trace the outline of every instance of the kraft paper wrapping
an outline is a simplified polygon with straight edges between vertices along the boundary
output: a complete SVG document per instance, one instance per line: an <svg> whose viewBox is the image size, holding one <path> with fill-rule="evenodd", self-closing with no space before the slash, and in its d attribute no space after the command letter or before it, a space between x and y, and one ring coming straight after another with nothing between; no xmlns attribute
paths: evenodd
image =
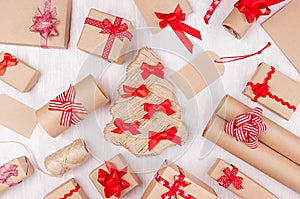
<svg viewBox="0 0 300 199"><path fill-rule="evenodd" d="M119 171L125 168L126 167L128 167L128 171L127 172L122 178L124 180L130 183L130 187L126 188L127 189L122 190L121 197L119 198L121 198L129 192L131 191L138 186L139 186L140 182L140 181L136 174L132 171L130 167L124 158L121 154L118 154L110 160L108 161L112 163L113 163L117 170L119 170ZM103 169L104 171L109 172L105 164L102 164L101 166L92 171L89 175L89 177L92 182L98 191L102 196L104 198L106 198L104 192L104 187L97 181L98 177L98 171L99 169ZM112 196L111 199L118 199L114 196Z"/></svg>
<svg viewBox="0 0 300 199"><path fill-rule="evenodd" d="M4 94L0 94L0 113L1 111L0 118L0 124L13 131L19 134L28 138L30 138L34 130L37 123L37 119L35 114L35 110L24 104Z"/></svg>
<svg viewBox="0 0 300 199"><path fill-rule="evenodd" d="M300 182L298 178L300 175L300 166L281 154L287 154L295 160L299 160L299 148L299 138L290 134L275 124L264 118L263 121L267 126L268 130L260 135L259 140L258 148L254 149L251 149L242 142L238 142L235 138L229 135L224 132L224 126L227 121L226 118L230 119L234 119L237 115L234 114L234 118L230 118L228 115L233 114L230 112L239 108L244 109L248 111L246 106L240 106L238 101L229 96L226 96L207 126L203 134L204 137L241 159L261 171L288 187L297 192L300 193ZM238 113L240 114L246 112L243 111ZM293 140L297 138L297 141Z"/></svg>
<svg viewBox="0 0 300 199"><path fill-rule="evenodd" d="M109 37L109 34L103 34L99 33L101 29L87 24L84 24L77 46L77 48L81 50L96 56L101 57L106 43ZM128 47L130 42L128 38L124 37L123 41L117 38L114 41L111 50L109 54L108 61L115 62L121 64L124 62L125 52ZM111 15L97 10L95 9L91 9L87 17L100 21L102 21L106 18L113 24L115 20L116 16ZM128 25L128 31L133 35L133 25L129 20L123 19L122 24L124 23Z"/></svg>
<svg viewBox="0 0 300 199"><path fill-rule="evenodd" d="M299 38L300 32L299 22L300 14L299 9L300 11L300 2L297 0L293 0L287 5L275 14L262 24L263 27L272 38L275 42L280 48L297 70L300 74L300 57L298 52L300 51L300 42Z"/></svg>
<svg viewBox="0 0 300 199"><path fill-rule="evenodd" d="M135 2L146 22L146 23L153 33L157 33L161 30L159 24L160 20L158 19L154 13L154 12L165 13L169 13L173 12L179 3L183 11L186 15L188 15L193 12L187 0L163 0L165 1L157 0L135 0Z"/></svg>
<svg viewBox="0 0 300 199"><path fill-rule="evenodd" d="M242 177L243 179L242 185L243 189L239 190L238 190L231 184L228 188L230 191L234 193L240 197L244 199L252 199L256 198L271 199L279 199L276 196L267 190L252 179L243 173L239 170L237 176ZM221 177L225 175L223 171L227 166L231 170L233 167L229 164L221 159L217 159L213 166L212 166L208 172L209 176L216 180L216 181Z"/></svg>
<svg viewBox="0 0 300 199"><path fill-rule="evenodd" d="M195 177L189 173L185 171L184 172L185 176L184 181L191 183L191 184L183 188L183 190L196 198L214 199L218 198L215 192L212 188ZM164 186L160 184L154 179L153 179L144 193L141 197L141 199L157 198L161 198L161 194L162 195L170 190ZM171 164L167 161L166 160L159 170L158 173L161 177L167 180L168 182L173 183L174 181L174 176L179 174L178 166L174 164ZM178 196L178 198L183 198L180 196Z"/></svg>
<svg viewBox="0 0 300 199"><path fill-rule="evenodd" d="M236 8L234 8L224 21L223 23L223 27L231 34L238 39L240 39L246 34L253 24L248 22L245 16L246 15L242 13Z"/></svg>
<svg viewBox="0 0 300 199"><path fill-rule="evenodd" d="M172 74L171 78L189 100L196 95L208 86L219 78L224 74L224 64L219 64L214 62L215 59L219 59L219 56L212 52L208 51L201 54L190 63L173 75Z"/></svg>
<svg viewBox="0 0 300 199"><path fill-rule="evenodd" d="M39 72L22 62L21 60L17 59L17 64L14 66L7 67L6 70L5 74L2 76L0 76L0 80L1 80L11 86L23 93L31 90L33 86L37 83L39 75ZM5 52L1 52L0 55L0 62L3 60Z"/></svg>
<svg viewBox="0 0 300 199"><path fill-rule="evenodd" d="M106 95L103 90L91 74L74 86L76 94L74 101L82 104L87 112L90 113L99 108L103 106L109 102L109 99ZM49 111L48 108L49 104L47 104L35 112L41 125L47 132L51 136L55 138L70 127L60 126L61 111ZM86 115L78 114L79 117L83 119L87 116Z"/></svg>
<svg viewBox="0 0 300 199"><path fill-rule="evenodd" d="M86 146L83 140L79 139L78 139L54 153L46 157L44 161L45 168L53 175L56 176L60 176L69 171L79 166L85 162L89 157L90 156L88 150L87 152Z"/></svg>
<svg viewBox="0 0 300 199"><path fill-rule="evenodd" d="M276 70L268 84L269 86L269 90L272 94L277 96L287 102L297 107L300 101L300 92L296 92L300 90L300 83L294 80L280 72L281 71ZM294 112L293 110L288 108L288 107L283 105L275 100L268 96L264 98L260 97L257 102L276 113L285 119L289 120ZM254 84L259 83L263 83L272 67L265 63L261 63L258 67L255 73L249 82L253 82ZM255 95L252 91L251 87L247 86L244 91L245 95L254 100Z"/></svg>
<svg viewBox="0 0 300 199"><path fill-rule="evenodd" d="M18 165L16 169L17 171L17 176L11 176L10 178L15 185L16 185L22 182L27 178L32 175L34 171L32 166L26 156L22 156L22 157L17 158L3 165L7 168L12 164ZM0 182L0 193L5 191L10 188L8 184L6 182L2 184Z"/></svg>
<svg viewBox="0 0 300 199"><path fill-rule="evenodd" d="M45 196L43 199L53 199L64 198L66 196L65 198L71 199L88 199L88 197L80 186L73 177L72 179L71 179L67 181ZM79 189L77 189L78 187L79 185ZM75 191L72 191L73 190Z"/></svg>
<svg viewBox="0 0 300 199"><path fill-rule="evenodd" d="M32 19L38 7L43 13L44 9L44 0L10 0L8 1L4 0L0 0L1 7L0 18L6 20L1 20L0 25L0 43L9 44L19 45L36 46L41 46L41 35L37 32L32 32L28 29L33 25ZM66 49L68 46L69 38L69 34L72 4L72 0L51 0L51 8L56 7L57 13L56 17L58 21L55 25L55 27L58 32L58 36L49 37L47 44L48 48L62 48Z"/></svg>

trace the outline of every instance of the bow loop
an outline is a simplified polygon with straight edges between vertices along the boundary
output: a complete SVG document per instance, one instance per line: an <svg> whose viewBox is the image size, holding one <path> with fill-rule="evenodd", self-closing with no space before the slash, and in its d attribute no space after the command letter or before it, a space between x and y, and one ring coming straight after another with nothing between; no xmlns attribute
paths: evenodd
<svg viewBox="0 0 300 199"><path fill-rule="evenodd" d="M0 63L0 76L3 76L5 74L7 66L8 67L15 66L17 63L17 59L12 56L12 55L8 53L4 53L3 59Z"/></svg>
<svg viewBox="0 0 300 199"><path fill-rule="evenodd" d="M123 98L128 98L134 96L140 97L141 98L145 98L150 92L147 88L145 84L143 84L137 88L134 88L129 86L123 85L123 89L125 93L120 96Z"/></svg>
<svg viewBox="0 0 300 199"><path fill-rule="evenodd" d="M168 140L178 145L181 145L181 138L175 134L177 134L177 129L174 125L174 127L171 127L171 128L161 132L157 132L149 131L149 136L148 134L149 139L148 144L148 150L151 151L160 141L164 140Z"/></svg>
<svg viewBox="0 0 300 199"><path fill-rule="evenodd" d="M117 128L113 130L112 131L112 132L117 134L121 134L125 131L129 131L132 135L137 135L142 133L138 130L139 126L139 122L138 121L131 123L127 123L123 122L120 118L116 118L118 119L115 119L114 124Z"/></svg>
<svg viewBox="0 0 300 199"><path fill-rule="evenodd" d="M157 63L157 65L156 66L152 66L144 62L143 62L140 68L143 72L142 71L141 75L144 80L148 78L151 75L153 75L159 78L164 79L164 66L161 62Z"/></svg>
<svg viewBox="0 0 300 199"><path fill-rule="evenodd" d="M144 111L148 113L144 115L143 119L151 119L153 115L157 112L163 112L168 116L173 114L176 112L171 108L172 104L171 101L168 99L167 99L160 104L155 104L145 103L144 106Z"/></svg>
<svg viewBox="0 0 300 199"><path fill-rule="evenodd" d="M225 175L220 177L217 181L222 186L225 188L227 188L232 184L238 190L244 189L243 188L242 186L243 178L238 176L237 175L239 171L238 168L237 168L233 166L231 171L229 167L228 167L223 170L223 172Z"/></svg>

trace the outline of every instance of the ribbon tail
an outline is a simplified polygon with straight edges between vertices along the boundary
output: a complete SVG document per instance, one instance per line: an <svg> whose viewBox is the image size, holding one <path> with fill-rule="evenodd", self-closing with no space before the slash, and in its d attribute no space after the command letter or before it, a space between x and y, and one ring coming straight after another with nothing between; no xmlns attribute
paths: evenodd
<svg viewBox="0 0 300 199"><path fill-rule="evenodd" d="M175 31L176 34L181 41L188 50L191 54L193 51L193 45L192 43L188 38L183 31Z"/></svg>
<svg viewBox="0 0 300 199"><path fill-rule="evenodd" d="M200 31L190 26L183 23L179 23L180 28L185 32L190 35L201 40L202 40L201 34Z"/></svg>

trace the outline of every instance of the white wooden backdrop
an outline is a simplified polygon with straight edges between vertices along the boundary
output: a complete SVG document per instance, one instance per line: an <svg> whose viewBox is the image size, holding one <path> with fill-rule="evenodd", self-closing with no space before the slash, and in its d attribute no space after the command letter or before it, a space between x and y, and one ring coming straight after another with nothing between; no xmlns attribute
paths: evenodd
<svg viewBox="0 0 300 199"><path fill-rule="evenodd" d="M75 80L82 64L88 55L75 48L82 28L82 23L91 7L129 19L139 28L145 27L144 21L132 0L73 0L73 6L71 28L71 38L68 50L45 50L37 48L17 46L0 45L0 50L9 51L41 72L40 80L30 93L21 94L0 81L0 92L11 96L37 109ZM194 11L187 19L188 23L201 30L203 41L198 43L204 50L212 50L221 55L238 55L258 50L271 39L257 22L242 40L235 39L224 30L221 24L232 8L235 0L227 0L222 2L216 11L208 26L203 23L203 17L212 0L188 0ZM280 198L291 199L300 198L299 194L294 192L217 146L205 159L199 159L199 151L204 140L200 135L214 109L205 109L207 101L207 90L198 95L201 99L200 104L203 109L205 117L201 118L201 130L189 150L177 163L214 188L220 198L228 199L239 198L229 191L222 188L207 175L207 171L218 157L236 165L245 173L261 184ZM277 46L273 42L273 46L260 56L226 65L226 71L222 79L225 91L246 104L253 106L257 105L241 94L244 86L254 72L257 65L263 61L275 66L280 70L292 78L300 81L300 76ZM37 171L23 183L0 195L4 199L18 199L22 198L39 199L60 184L74 176L91 199L102 198L88 179L89 172L100 164L95 159L90 159L86 164L68 173L61 178L51 178ZM1 140L15 140L23 142L32 149L40 165L43 163L43 158L50 153L72 141L79 136L76 127L55 139L50 138L39 125L30 139L26 139L1 126ZM296 134L300 136L300 111L297 111L289 122L282 119L266 109L265 115ZM0 144L0 164L4 163L14 157L26 153L17 146ZM139 176L142 182L140 186L123 198L139 198L152 178L154 173ZM278 10L285 3L273 7L273 11ZM259 19L260 23L267 18Z"/></svg>

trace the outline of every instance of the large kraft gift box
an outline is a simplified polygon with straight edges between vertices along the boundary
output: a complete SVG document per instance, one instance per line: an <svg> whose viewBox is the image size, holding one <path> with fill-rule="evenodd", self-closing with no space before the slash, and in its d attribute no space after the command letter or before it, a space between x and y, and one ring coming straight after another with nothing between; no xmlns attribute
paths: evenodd
<svg viewBox="0 0 300 199"><path fill-rule="evenodd" d="M109 198L114 199L121 198L140 184L140 181L136 174L133 172L124 158L120 153L110 160L106 162L99 167L92 171L89 175L90 179L96 188L103 198Z"/></svg>
<svg viewBox="0 0 300 199"><path fill-rule="evenodd" d="M153 198L157 199L162 198L194 199L198 198L209 199L216 199L217 196L213 189L201 181L178 166L165 161L161 167L156 174L154 179L150 183L148 187L140 199L146 199Z"/></svg>
<svg viewBox="0 0 300 199"><path fill-rule="evenodd" d="M133 38L133 27L132 23L128 20L99 11L95 9L91 9L88 16L85 20L83 28L77 46L77 48L91 54L96 56L101 57L106 60L111 62L115 62L121 64L124 62L125 54L130 42Z"/></svg>
<svg viewBox="0 0 300 199"><path fill-rule="evenodd" d="M18 158L16 158L0 167L0 172L1 176L0 183L0 193L5 191L11 187L16 185L22 182L27 178L32 175L34 171L28 159L24 156Z"/></svg>
<svg viewBox="0 0 300 199"><path fill-rule="evenodd" d="M72 178L52 191L43 198L46 199L62 199L66 198L71 199L88 199L87 195L85 193L77 182L76 182L74 178Z"/></svg>
<svg viewBox="0 0 300 199"><path fill-rule="evenodd" d="M300 14L299 10L300 10L300 0L292 0L291 2L275 14L262 24L263 27L276 43L287 57L297 70L300 74L300 58L299 54L300 50L300 42L299 38L300 32L299 22Z"/></svg>
<svg viewBox="0 0 300 199"><path fill-rule="evenodd" d="M37 9L41 11L40 15L44 13L44 5L50 2L51 11L56 10L57 15L55 16L56 22L52 28L50 27L45 31L41 32L42 35L49 33L50 35L47 40L46 45L49 48L62 48L66 49L68 46L69 38L69 34L71 14L72 0L21 0L10 0L8 1L4 0L0 0L1 9L0 16L1 19L0 24L0 43L9 44L21 45L34 46L41 46L41 40L40 32L35 32L30 31L30 29L33 24L33 17L38 16ZM39 30L43 29L44 25L42 23L43 20L39 20L35 29ZM57 36L50 36L55 34Z"/></svg>
<svg viewBox="0 0 300 199"><path fill-rule="evenodd" d="M224 128L226 123L233 120L241 114L245 114L251 110L250 108L230 96L227 95L222 101L207 126L203 134L204 137L251 165L281 183L295 191L300 193L300 182L298 178L300 175L300 149L299 151L300 143L300 138L288 131L278 125L265 117L262 118L263 122L267 127L266 131L259 135L259 140L257 148L253 149L248 146L244 143L236 140L236 138L224 132Z"/></svg>
<svg viewBox="0 0 300 199"><path fill-rule="evenodd" d="M210 176L215 180L219 182L221 186L224 186L223 182L224 184L228 183L228 181L231 183L228 188L231 191L240 197L244 199L252 199L256 198L271 199L279 199L275 195L267 190L249 177L240 171L235 165L231 165L224 161L220 159L217 159L213 166L212 166L208 172L209 176ZM230 177L224 173L224 170L230 171L230 176L235 175L234 180L228 178L230 178ZM241 184L238 184L238 178L242 179L242 180ZM239 171L235 174L233 170L234 168L238 170ZM241 186L242 188L238 187ZM224 185L227 186L229 185Z"/></svg>
<svg viewBox="0 0 300 199"><path fill-rule="evenodd" d="M300 99L300 83L292 79L291 78L265 63L261 63L257 68L256 72L248 83L244 91L245 95L276 113L288 121L292 115L296 110L297 106L299 105Z"/></svg>

